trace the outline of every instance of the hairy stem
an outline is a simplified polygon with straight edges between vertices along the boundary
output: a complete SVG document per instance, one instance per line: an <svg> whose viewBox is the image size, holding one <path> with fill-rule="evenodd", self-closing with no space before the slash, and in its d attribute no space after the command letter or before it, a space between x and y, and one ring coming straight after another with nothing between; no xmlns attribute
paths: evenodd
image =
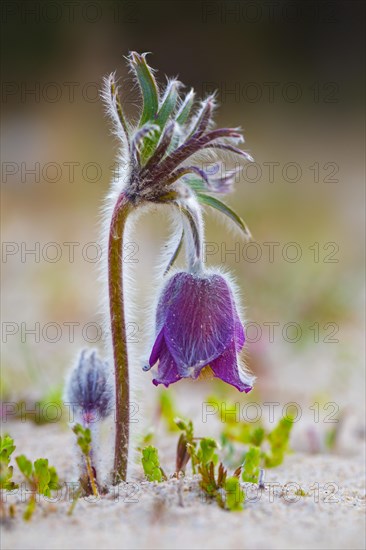
<svg viewBox="0 0 366 550"><path fill-rule="evenodd" d="M121 481L126 481L129 444L129 379L125 312L123 294L123 237L127 217L131 210L131 206L125 194L121 193L114 208L110 227L108 249L108 277L111 332L115 373L116 395L115 438L115 448L113 482L117 483Z"/></svg>
<svg viewBox="0 0 366 550"><path fill-rule="evenodd" d="M183 214L183 220L185 228L185 233L187 240L187 256L188 270L189 272L199 274L202 270L203 266L202 261L203 231L203 225L201 212L197 203L195 200L190 199L189 201L186 201L184 205L178 204L180 209Z"/></svg>

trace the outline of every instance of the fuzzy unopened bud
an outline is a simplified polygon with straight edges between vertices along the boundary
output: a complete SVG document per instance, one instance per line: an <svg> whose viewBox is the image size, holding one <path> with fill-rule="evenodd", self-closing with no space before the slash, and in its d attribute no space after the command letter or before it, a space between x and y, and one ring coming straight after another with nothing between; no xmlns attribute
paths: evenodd
<svg viewBox="0 0 366 550"><path fill-rule="evenodd" d="M83 350L76 365L71 372L66 385L65 394L66 401L72 406L74 413L80 417L84 425L106 418L112 411L114 399L113 388L111 381L111 372L107 363L103 362L97 355L95 351L91 351Z"/></svg>

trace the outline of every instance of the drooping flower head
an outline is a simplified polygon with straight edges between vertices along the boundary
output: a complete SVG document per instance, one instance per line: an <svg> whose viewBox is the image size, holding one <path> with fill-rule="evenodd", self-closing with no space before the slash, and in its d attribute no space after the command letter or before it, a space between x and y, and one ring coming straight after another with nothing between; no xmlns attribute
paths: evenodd
<svg viewBox="0 0 366 550"><path fill-rule="evenodd" d="M111 413L113 406L113 388L109 366L97 356L95 351L91 351L83 350L75 366L71 372L66 385L65 392L65 399L70 405L75 414L79 417L84 425L106 418Z"/></svg>
<svg viewBox="0 0 366 550"><path fill-rule="evenodd" d="M198 378L203 372L207 372L242 391L248 392L252 389L253 377L246 373L237 360L245 341L244 329L238 314L232 290L224 277L216 273L193 274L180 271L171 277L164 288L158 304L156 320L157 335L150 358L148 370L159 361L157 374L153 381L154 385L163 384L167 386L183 378Z"/></svg>
<svg viewBox="0 0 366 550"><path fill-rule="evenodd" d="M179 229L178 245L166 271L172 267L184 241L187 258L187 272L177 273L168 280L161 295L157 312L156 340L150 359L150 368L159 360L158 371L153 383L168 385L182 378L196 378L206 370L242 391L250 391L253 379L239 366L238 355L244 343L244 330L238 315L233 293L227 280L219 273L206 273L202 259L203 233L202 209L206 206L212 207L230 218L248 238L250 234L242 218L215 196L231 192L238 168L227 170L219 155L228 154L251 161L251 156L237 147L244 140L238 128L213 128L213 113L216 106L214 96L208 97L195 106L195 94L193 90L181 96L182 84L176 79L169 80L164 91L160 93L154 74L146 61L146 56L132 52L127 60L141 92L142 106L139 118L134 124L126 119L120 101L114 75L106 79L104 97L118 137L121 143L121 161L124 167L124 176L116 178L114 186L118 195L111 224L110 247L114 251L115 228L122 204L132 208L142 204L155 203L171 205L181 214L183 230ZM116 308L111 314L112 321L117 317L121 307L118 296L112 302ZM114 347L118 347L120 334L115 333ZM118 284L109 285L113 293ZM119 251L114 261L120 262Z"/></svg>

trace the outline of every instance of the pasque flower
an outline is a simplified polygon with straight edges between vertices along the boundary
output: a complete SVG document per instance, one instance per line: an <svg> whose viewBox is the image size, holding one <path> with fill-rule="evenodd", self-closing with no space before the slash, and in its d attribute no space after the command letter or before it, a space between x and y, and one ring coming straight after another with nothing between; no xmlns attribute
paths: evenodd
<svg viewBox="0 0 366 550"><path fill-rule="evenodd" d="M215 273L205 273L195 274L180 272L172 276L163 290L157 308L157 335L146 371L159 361L157 376L153 380L154 385L163 384L167 386L183 378L196 378L204 372L208 371L214 376L234 386L240 391L249 392L252 387L253 379L238 362L238 355L245 342L244 329L237 311L233 293L227 281L222 275Z"/></svg>
<svg viewBox="0 0 366 550"><path fill-rule="evenodd" d="M74 429L78 430L83 428L88 429L90 436L88 456L81 454L78 447L80 475L80 482L87 494L98 494L97 488L98 482L97 477L98 463L97 459L98 447L99 423L111 414L114 406L114 396L110 366L99 358L96 351L83 349L75 365L70 372L66 385L64 395L65 400L73 412L75 424Z"/></svg>
<svg viewBox="0 0 366 550"><path fill-rule="evenodd" d="M239 371L236 356L244 342L244 333L237 314L232 292L222 276L205 273L201 256L203 237L202 208L207 205L229 217L248 237L249 231L241 218L216 196L231 192L238 169L226 169L218 154L253 160L237 146L244 140L239 128L214 128L213 115L216 105L214 96L209 96L196 106L194 90L182 95L183 85L176 79L169 79L164 90L160 91L153 71L147 64L146 55L132 52L127 59L141 94L141 109L137 120L132 122L125 117L114 73L106 78L103 95L119 146L119 158L121 169L114 178L105 213L107 240L109 313L107 326L110 330L115 374L116 419L114 481L126 480L129 442L130 390L125 310L126 294L123 272L123 247L128 216L139 207L158 204L165 205L175 212L177 221L172 236L176 242L176 248L166 269L166 274L175 262L184 242L187 259L187 273L177 274L168 281L158 311L158 334L152 357L160 360L156 383L170 383L174 380L190 376L197 377L208 364L215 375L245 391L250 388L250 378ZM195 336L188 329L189 317L194 318Z"/></svg>
<svg viewBox="0 0 366 550"><path fill-rule="evenodd" d="M107 363L103 362L97 355L96 351L82 350L75 366L70 373L65 390L65 399L71 407L74 413L84 426L94 423L107 417L112 411L114 401L113 394L113 389L110 370Z"/></svg>

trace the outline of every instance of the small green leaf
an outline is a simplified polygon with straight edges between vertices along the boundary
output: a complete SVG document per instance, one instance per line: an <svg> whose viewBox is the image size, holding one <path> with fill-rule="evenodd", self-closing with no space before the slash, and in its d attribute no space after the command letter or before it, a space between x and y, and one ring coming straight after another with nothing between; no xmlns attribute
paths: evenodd
<svg viewBox="0 0 366 550"><path fill-rule="evenodd" d="M3 461L0 461L0 489L10 490L14 490L19 486L12 481L11 481L13 474L13 467L11 466L6 465Z"/></svg>
<svg viewBox="0 0 366 550"><path fill-rule="evenodd" d="M228 206L215 197L201 193L202 192L197 192L197 196L199 201L203 204L210 206L216 209L227 216L243 231L247 238L251 238L251 234L243 219L238 215Z"/></svg>
<svg viewBox="0 0 366 550"><path fill-rule="evenodd" d="M271 449L270 453L265 454L265 466L270 468L280 465L283 461L285 453L288 452L289 437L293 426L293 418L289 416L282 417L277 425L267 436Z"/></svg>
<svg viewBox="0 0 366 550"><path fill-rule="evenodd" d="M136 52L131 52L130 58L132 67L137 77L141 90L143 101L143 109L139 125L140 126L153 119L157 113L159 104L158 89L156 81L150 68L146 62L146 54L141 55Z"/></svg>
<svg viewBox="0 0 366 550"><path fill-rule="evenodd" d="M257 427L255 427L251 430L250 435L250 442L255 446L260 447L260 446L264 440L265 436L265 429L261 426Z"/></svg>
<svg viewBox="0 0 366 550"><path fill-rule="evenodd" d="M162 482L164 477L160 464L158 454L158 450L152 446L148 446L142 450L142 463L144 471L146 478L150 481Z"/></svg>
<svg viewBox="0 0 366 550"><path fill-rule="evenodd" d="M14 441L8 434L4 434L4 436L0 436L0 460L3 461L9 461L11 455L14 451L16 447L14 444Z"/></svg>
<svg viewBox="0 0 366 550"><path fill-rule="evenodd" d="M51 496L51 490L54 490L58 488L58 477L54 467L49 467L48 459L40 458L34 461L34 464L24 456L26 455L21 455L15 458L20 470L23 474L31 489L32 493L22 518L27 521L31 519L36 507L36 493L49 497Z"/></svg>
<svg viewBox="0 0 366 550"><path fill-rule="evenodd" d="M203 438L200 442L200 447L197 454L201 464L205 464L212 461L216 464L218 460L217 454L216 456L215 451L218 447L218 444L215 439L209 438Z"/></svg>
<svg viewBox="0 0 366 550"><path fill-rule="evenodd" d="M4 436L0 436L0 489L11 490L15 489L19 486L12 481L13 472L13 468L10 464L10 458L16 447L14 444L14 440L7 434L4 434Z"/></svg>
<svg viewBox="0 0 366 550"><path fill-rule="evenodd" d="M37 486L38 489L38 493L46 496L50 496L49 484L51 477L49 470L48 463L48 459L39 458L34 463L34 473Z"/></svg>
<svg viewBox="0 0 366 550"><path fill-rule="evenodd" d="M233 511L239 511L243 509L243 504L245 499L245 495L240 485L240 480L236 477L228 477L225 483L226 503L225 501L226 509Z"/></svg>
<svg viewBox="0 0 366 550"><path fill-rule="evenodd" d="M75 424L72 429L75 434L76 436L77 434L77 443L79 446L84 456L89 456L91 448L91 432L89 428L85 428L79 424Z"/></svg>
<svg viewBox="0 0 366 550"><path fill-rule="evenodd" d="M21 455L17 457L16 456L16 461L20 470L26 478L30 478L32 474L33 469L32 462L25 457L25 455Z"/></svg>
<svg viewBox="0 0 366 550"><path fill-rule="evenodd" d="M48 470L49 471L50 479L48 485L51 491L52 490L56 490L60 487L59 482L59 478L56 470L55 467L51 466L50 466Z"/></svg>
<svg viewBox="0 0 366 550"><path fill-rule="evenodd" d="M242 478L243 482L257 483L258 481L260 471L261 451L259 447L251 446L247 452L245 456L245 460L243 465Z"/></svg>
<svg viewBox="0 0 366 550"><path fill-rule="evenodd" d="M192 440L194 432L193 422L190 420L186 420L177 417L173 420L179 429L185 432L188 442L192 443Z"/></svg>

